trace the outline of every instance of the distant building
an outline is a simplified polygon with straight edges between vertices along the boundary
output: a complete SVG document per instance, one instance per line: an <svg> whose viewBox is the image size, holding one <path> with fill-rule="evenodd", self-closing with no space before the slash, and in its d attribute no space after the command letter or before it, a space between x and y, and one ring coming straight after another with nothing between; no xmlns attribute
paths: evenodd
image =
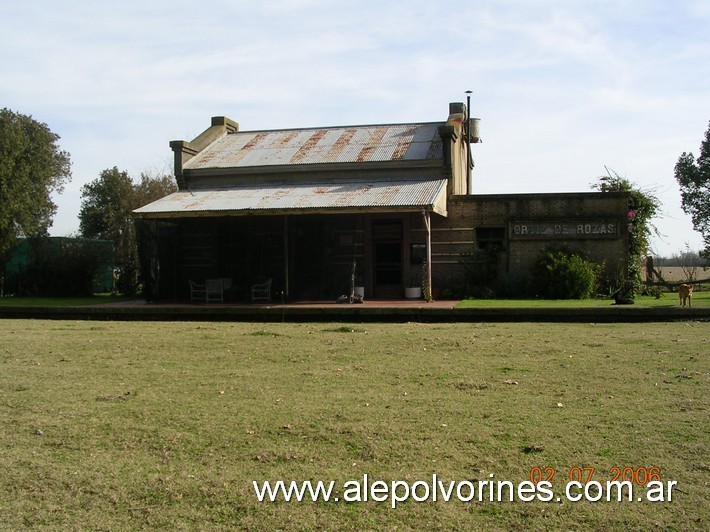
<svg viewBox="0 0 710 532"><path fill-rule="evenodd" d="M422 262L429 260L434 293L464 297L477 251L495 249L501 259L498 265L500 275L524 274L546 244L563 243L586 252L591 259L612 267L627 256L627 226L628 196L624 193L471 195L473 161L469 148L467 124L476 132L463 103L451 103L447 120L442 122L255 131L240 131L238 124L224 117L213 117L211 127L192 141L172 141L179 191L134 211L141 243L141 258L148 291L162 300L189 300L189 279L199 283L211 278L230 278L233 298L246 298L251 284L271 277L274 292L289 300L332 300L349 290L353 261L366 298L402 298L408 284L421 284Z"/></svg>

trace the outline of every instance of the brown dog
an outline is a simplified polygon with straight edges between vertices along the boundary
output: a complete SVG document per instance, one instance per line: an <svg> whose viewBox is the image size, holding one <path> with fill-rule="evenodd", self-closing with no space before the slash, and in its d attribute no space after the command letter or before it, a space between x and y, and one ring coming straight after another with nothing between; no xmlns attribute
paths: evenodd
<svg viewBox="0 0 710 532"><path fill-rule="evenodd" d="M686 306L686 302L688 303L688 307L692 307L692 303L693 285L689 284L681 284L678 291L679 295L680 304L684 307Z"/></svg>

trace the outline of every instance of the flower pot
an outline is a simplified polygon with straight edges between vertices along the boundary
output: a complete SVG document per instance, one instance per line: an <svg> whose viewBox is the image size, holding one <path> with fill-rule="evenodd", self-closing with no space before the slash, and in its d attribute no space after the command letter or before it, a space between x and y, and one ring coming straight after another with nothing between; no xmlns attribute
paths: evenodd
<svg viewBox="0 0 710 532"><path fill-rule="evenodd" d="M410 299L421 299L422 295L422 288L420 287L405 287L405 298Z"/></svg>
<svg viewBox="0 0 710 532"><path fill-rule="evenodd" d="M364 298L365 293L364 295L365 290L364 286L355 286L354 289L354 294L357 296L361 296L359 297Z"/></svg>

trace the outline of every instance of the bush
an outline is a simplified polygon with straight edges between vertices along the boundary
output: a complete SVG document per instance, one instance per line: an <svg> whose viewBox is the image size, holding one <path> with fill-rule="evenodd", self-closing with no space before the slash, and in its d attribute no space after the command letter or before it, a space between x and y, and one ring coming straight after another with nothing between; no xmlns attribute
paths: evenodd
<svg viewBox="0 0 710 532"><path fill-rule="evenodd" d="M534 264L533 273L533 284L537 296L549 299L582 299L592 297L595 293L598 279L599 267L585 258L578 252L565 248L552 249L547 248Z"/></svg>
<svg viewBox="0 0 710 532"><path fill-rule="evenodd" d="M17 295L33 297L41 296L50 297L65 297L90 296L93 292L93 282L97 275L103 261L100 248L94 246L88 241L68 241L62 244L58 250L52 251L48 240L40 239L33 242L33 259L22 271L17 280Z"/></svg>
<svg viewBox="0 0 710 532"><path fill-rule="evenodd" d="M128 257L123 264L120 265L118 273L118 277L116 283L116 289L120 294L128 296L136 296L140 291L140 285L138 281L138 276L139 272L138 268L138 264L134 257Z"/></svg>

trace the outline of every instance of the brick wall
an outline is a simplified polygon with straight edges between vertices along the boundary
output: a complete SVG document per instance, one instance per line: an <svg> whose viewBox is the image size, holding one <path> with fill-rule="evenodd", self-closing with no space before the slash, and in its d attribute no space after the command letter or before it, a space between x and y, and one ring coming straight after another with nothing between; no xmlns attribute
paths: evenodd
<svg viewBox="0 0 710 532"><path fill-rule="evenodd" d="M525 274L544 248L552 244L564 245L582 251L593 261L612 269L627 257L627 226L628 196L624 193L569 193L451 196L447 203L448 217L432 216L432 274L435 286L464 286L466 281L461 260L462 253L470 253L486 244L479 241L485 235L502 234L504 251L501 257L500 271L510 274ZM426 231L420 215L411 217L411 240L421 240Z"/></svg>

